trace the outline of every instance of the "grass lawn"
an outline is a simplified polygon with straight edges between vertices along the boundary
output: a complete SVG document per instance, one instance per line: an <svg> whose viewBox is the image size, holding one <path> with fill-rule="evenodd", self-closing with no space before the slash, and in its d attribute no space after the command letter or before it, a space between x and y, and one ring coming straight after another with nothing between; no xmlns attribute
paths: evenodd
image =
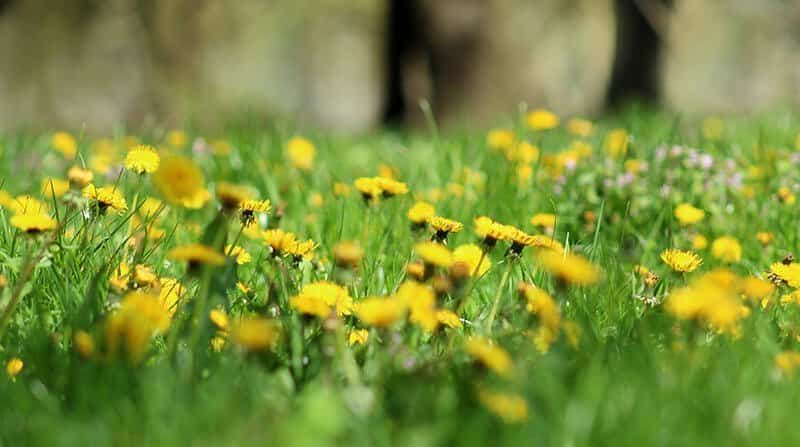
<svg viewBox="0 0 800 447"><path fill-rule="evenodd" d="M107 136L60 132L0 134L0 446L10 445L741 445L797 445L800 441L794 413L800 394L795 368L800 361L800 268L789 255L798 249L799 116L782 110L751 117L692 119L665 112L634 108L589 122L537 112L507 120L495 129L388 131L353 137L301 132L286 124L240 125L210 136L201 129L122 131Z"/></svg>

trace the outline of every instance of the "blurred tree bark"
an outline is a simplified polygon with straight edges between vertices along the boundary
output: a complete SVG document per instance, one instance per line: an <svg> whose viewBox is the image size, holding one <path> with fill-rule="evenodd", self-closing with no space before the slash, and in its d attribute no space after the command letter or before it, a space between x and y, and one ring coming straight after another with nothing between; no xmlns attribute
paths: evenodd
<svg viewBox="0 0 800 447"><path fill-rule="evenodd" d="M661 66L663 43L662 37L665 12L672 0L615 0L614 5L616 24L616 40L613 67L608 92L607 103L613 107L629 100L641 100L649 102L656 102L660 100Z"/></svg>

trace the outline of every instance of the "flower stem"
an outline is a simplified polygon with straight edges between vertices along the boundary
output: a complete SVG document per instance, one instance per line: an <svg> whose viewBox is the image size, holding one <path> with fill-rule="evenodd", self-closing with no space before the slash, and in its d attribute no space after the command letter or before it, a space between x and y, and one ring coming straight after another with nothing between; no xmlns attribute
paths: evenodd
<svg viewBox="0 0 800 447"><path fill-rule="evenodd" d="M506 283L510 275L513 265L514 264L509 259L507 265L493 299L493 305L488 318L486 326L487 331L491 334L493 324Z"/></svg>

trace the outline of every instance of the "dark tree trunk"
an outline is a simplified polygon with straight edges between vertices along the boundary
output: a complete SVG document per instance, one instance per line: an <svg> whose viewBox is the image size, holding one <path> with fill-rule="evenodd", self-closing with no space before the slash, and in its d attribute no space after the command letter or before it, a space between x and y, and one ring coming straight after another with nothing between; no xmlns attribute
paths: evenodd
<svg viewBox="0 0 800 447"><path fill-rule="evenodd" d="M616 36L615 56L607 99L609 105L614 106L628 100L639 100L647 102L655 102L659 100L660 90L660 68L663 43L661 38L640 9L640 4L644 1L654 2L664 9L669 6L671 0L615 0Z"/></svg>
<svg viewBox="0 0 800 447"><path fill-rule="evenodd" d="M416 0L389 0L387 11L388 21L387 31L386 90L386 101L384 111L384 122L391 123L399 123L404 120L407 108L403 78L405 60L414 49L422 46L419 33L421 22Z"/></svg>

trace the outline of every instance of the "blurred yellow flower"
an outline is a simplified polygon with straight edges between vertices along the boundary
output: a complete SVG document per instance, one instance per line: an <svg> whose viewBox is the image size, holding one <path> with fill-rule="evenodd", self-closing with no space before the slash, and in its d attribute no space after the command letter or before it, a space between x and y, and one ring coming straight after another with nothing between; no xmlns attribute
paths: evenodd
<svg viewBox="0 0 800 447"><path fill-rule="evenodd" d="M24 362L20 359L16 357L14 357L7 361L6 368L6 372L9 377L13 379L22 371L24 366Z"/></svg>
<svg viewBox="0 0 800 447"><path fill-rule="evenodd" d="M528 127L536 131L547 130L552 129L558 126L559 122L558 116L549 110L541 109L537 109L528 113L526 120Z"/></svg>
<svg viewBox="0 0 800 447"><path fill-rule="evenodd" d="M723 236L714 240L711 247L712 256L724 262L731 263L739 262L741 258L741 246L737 239L727 236Z"/></svg>
<svg viewBox="0 0 800 447"><path fill-rule="evenodd" d="M70 160L74 159L77 153L78 146L75 139L69 132L55 132L51 139L51 144L55 150L62 154L66 158Z"/></svg>
<svg viewBox="0 0 800 447"><path fill-rule="evenodd" d="M124 164L126 169L135 173L138 174L152 173L157 171L160 161L160 157L157 151L152 146L146 145L138 145L129 151L126 156Z"/></svg>
<svg viewBox="0 0 800 447"><path fill-rule="evenodd" d="M669 266L673 270L677 272L691 272L698 268L702 263L702 259L696 254L690 251L685 251L677 249L669 249L662 252L660 256L663 262Z"/></svg>
<svg viewBox="0 0 800 447"><path fill-rule="evenodd" d="M487 255L486 257L480 247L474 244L464 244L457 247L452 253L452 265L458 263L462 263L466 265L470 276L476 275L481 276L485 274L489 269L492 263Z"/></svg>
<svg viewBox="0 0 800 447"><path fill-rule="evenodd" d="M687 203L679 204L675 209L674 214L679 221L681 225L688 226L700 222L705 217L705 212L701 209L695 207Z"/></svg>
<svg viewBox="0 0 800 447"><path fill-rule="evenodd" d="M287 155L291 164L296 168L301 170L308 171L312 168L316 152L316 148L312 142L302 137L297 136L292 138L287 142L286 147Z"/></svg>
<svg viewBox="0 0 800 447"><path fill-rule="evenodd" d="M501 376L507 377L511 376L513 369L513 363L510 355L502 348L498 346L488 339L480 336L473 336L465 342L464 348L467 353L492 371Z"/></svg>

